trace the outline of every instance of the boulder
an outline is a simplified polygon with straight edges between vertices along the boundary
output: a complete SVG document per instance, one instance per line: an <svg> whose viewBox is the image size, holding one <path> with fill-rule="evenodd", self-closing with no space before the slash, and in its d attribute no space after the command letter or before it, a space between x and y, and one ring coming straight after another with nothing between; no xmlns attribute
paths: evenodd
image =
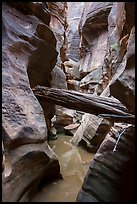
<svg viewBox="0 0 137 204"><path fill-rule="evenodd" d="M73 136L80 124L78 123L75 123L71 124L67 126L64 127L65 131L65 134L68 135Z"/></svg>
<svg viewBox="0 0 137 204"><path fill-rule="evenodd" d="M112 125L112 123L107 120L104 119L94 115L86 113L86 114L83 115L82 119L81 124L78 128L76 132L75 132L73 137L71 140L72 143L76 145L81 145L89 151L92 152L96 152L102 142L109 131Z"/></svg>
<svg viewBox="0 0 137 204"><path fill-rule="evenodd" d="M55 125L62 126L66 126L73 123L73 117L76 111L71 109L63 108L65 107L58 106L58 109L56 111L56 121L54 123Z"/></svg>

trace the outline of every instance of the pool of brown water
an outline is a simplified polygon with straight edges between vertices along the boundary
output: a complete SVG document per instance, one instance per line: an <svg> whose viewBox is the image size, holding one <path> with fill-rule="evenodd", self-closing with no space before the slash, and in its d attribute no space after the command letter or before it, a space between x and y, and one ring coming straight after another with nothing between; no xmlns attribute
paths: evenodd
<svg viewBox="0 0 137 204"><path fill-rule="evenodd" d="M77 195L82 185L83 181L84 178L94 154L90 153L86 151L80 147L78 147L70 143L71 136L67 136L65 135L59 134L57 140L50 141L50 145L55 153L57 154L59 161L61 169L61 173L63 177L63 179L59 179L52 182L46 185L38 192L36 194L31 200L30 202L75 202L76 200Z"/></svg>

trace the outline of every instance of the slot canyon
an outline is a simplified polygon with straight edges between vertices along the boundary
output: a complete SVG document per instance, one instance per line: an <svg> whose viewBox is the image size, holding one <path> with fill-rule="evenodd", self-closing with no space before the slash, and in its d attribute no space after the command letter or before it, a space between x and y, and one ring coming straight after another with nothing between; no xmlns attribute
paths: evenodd
<svg viewBox="0 0 137 204"><path fill-rule="evenodd" d="M135 2L11 2L2 2L2 202L135 202L135 197Z"/></svg>

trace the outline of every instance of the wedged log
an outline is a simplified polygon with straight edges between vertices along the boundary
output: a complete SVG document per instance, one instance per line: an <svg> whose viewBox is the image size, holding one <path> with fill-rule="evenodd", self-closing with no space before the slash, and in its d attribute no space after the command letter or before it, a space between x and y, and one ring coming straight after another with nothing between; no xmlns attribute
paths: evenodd
<svg viewBox="0 0 137 204"><path fill-rule="evenodd" d="M107 118L110 120L117 122L121 122L134 123L135 121L135 115L128 111L129 110L116 99L112 98L97 96L98 97L89 94L85 94L70 90L61 89L53 88L46 87L37 85L33 90L34 94L38 97L42 98L46 101L54 103L63 106L67 108L73 109L89 113L97 115L101 117Z"/></svg>

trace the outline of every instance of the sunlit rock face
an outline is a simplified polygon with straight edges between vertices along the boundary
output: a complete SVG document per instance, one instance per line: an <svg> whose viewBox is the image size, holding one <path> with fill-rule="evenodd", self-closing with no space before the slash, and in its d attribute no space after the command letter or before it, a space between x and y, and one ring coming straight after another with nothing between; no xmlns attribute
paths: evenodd
<svg viewBox="0 0 137 204"><path fill-rule="evenodd" d="M2 6L2 53L2 130L4 158L3 163L4 167L2 176L3 190L2 194L3 198L3 202L12 202L27 201L32 192L36 191L41 181L48 180L48 178L56 177L59 173L59 164L56 155L48 145L46 141L47 139L47 128L42 108L30 88L38 84L48 85L50 78L50 72L56 62L57 52L55 48L56 42L54 35L49 26L50 18L50 14L45 3L43 4L34 2L18 3L12 2L6 3L4 2Z"/></svg>

